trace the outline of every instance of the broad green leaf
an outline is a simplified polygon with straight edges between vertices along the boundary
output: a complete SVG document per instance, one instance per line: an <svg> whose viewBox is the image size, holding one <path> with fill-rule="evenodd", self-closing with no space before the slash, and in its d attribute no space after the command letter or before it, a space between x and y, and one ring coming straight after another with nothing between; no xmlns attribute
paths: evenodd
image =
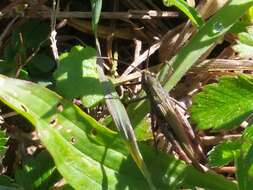
<svg viewBox="0 0 253 190"><path fill-rule="evenodd" d="M193 99L193 104L191 108L191 112L192 120L197 123L197 127L200 129L207 129L211 128L216 130L223 129L231 129L240 125L246 118L252 114L253 100L253 83L251 79L243 75L236 77L221 77L218 84L212 84L205 86L203 91L196 95Z"/></svg>
<svg viewBox="0 0 253 190"><path fill-rule="evenodd" d="M55 183L61 179L61 177L56 168L52 158L51 157L46 151L42 151L42 152L35 156L36 157L25 158L24 162L21 169L17 169L15 172L15 179L16 183L20 184L24 189L29 190L46 190L51 188Z"/></svg>
<svg viewBox="0 0 253 190"><path fill-rule="evenodd" d="M60 64L54 74L54 77L56 81L56 89L59 94L66 98L70 99L77 98L81 98L82 101L85 107L91 107L96 105L99 101L103 100L103 94L102 87L100 83L98 78L98 74L96 68L96 51L91 47L74 46L69 53L63 53L60 57Z"/></svg>
<svg viewBox="0 0 253 190"><path fill-rule="evenodd" d="M123 174L117 174L122 161L126 159L125 155L103 146L105 143L109 146L114 140L117 134L103 127L79 109L70 103L65 101L54 93L39 86L28 82L10 79L7 83L2 76L1 83L7 91L2 91L1 99L28 118L36 127L38 133L41 140L53 157L59 171L68 183L76 189L80 189L84 186L88 189L102 189L104 185L110 189L114 189L118 182L117 177L125 178L123 169ZM140 183L143 187L147 186L141 175L133 176L131 183ZM106 184L103 183L106 174ZM118 158L120 162L115 162ZM101 169L101 163L103 166Z"/></svg>
<svg viewBox="0 0 253 190"><path fill-rule="evenodd" d="M47 78L51 76L53 71L54 70L56 65L54 60L48 56L44 54L38 54L30 61L28 65L28 69L30 77L39 78Z"/></svg>
<svg viewBox="0 0 253 190"><path fill-rule="evenodd" d="M2 161L5 155L7 148L6 143L7 145L8 138L5 131L1 130L0 131L0 163L2 163Z"/></svg>
<svg viewBox="0 0 253 190"><path fill-rule="evenodd" d="M213 147L213 149L208 153L208 157L209 165L212 167L220 167L226 165L231 162L237 160L241 155L239 154L243 154L245 155L249 150L252 144L253 140L253 132L252 127L247 127L243 132L243 134L242 138L239 138L235 140L231 140L223 142Z"/></svg>
<svg viewBox="0 0 253 190"><path fill-rule="evenodd" d="M209 165L212 167L220 167L228 164L229 162L234 161L235 157L240 153L242 143L241 140L236 140L234 141L227 141L217 145L208 153L208 157Z"/></svg>
<svg viewBox="0 0 253 190"><path fill-rule="evenodd" d="M153 135L151 129L151 122L150 122L146 113L146 111L150 109L150 104L147 103L146 100L143 100L143 101L133 104L128 107L128 113L131 120L133 124L136 136L139 141L144 141L149 139L153 139ZM143 102L145 101L146 103ZM144 114L146 115L143 115Z"/></svg>
<svg viewBox="0 0 253 190"><path fill-rule="evenodd" d="M138 126L136 126L136 128L134 130L137 140L138 141L146 141L152 139L153 139L153 135L150 124L147 120L143 120L142 119L141 124L140 122ZM146 119L146 117L144 118Z"/></svg>
<svg viewBox="0 0 253 190"><path fill-rule="evenodd" d="M117 134L105 128L78 108L51 91L34 83L8 78L0 75L0 99L5 103L28 119L35 127L42 142L53 157L58 170L68 183L76 189L102 189L138 189L148 189L148 184L129 155L119 139ZM236 189L236 185L223 177L223 176L212 173L202 173L180 161L170 156L158 152L147 145L141 144L140 149L151 173L155 185L159 190L176 189L180 187L199 187L218 190Z"/></svg>
<svg viewBox="0 0 253 190"><path fill-rule="evenodd" d="M148 99L146 99L139 102L134 103L129 105L127 109L129 117L134 127L135 132L137 140L139 141L143 141L151 139L153 139L153 135L151 130L151 123L149 120L147 113L150 109L150 105L147 100Z"/></svg>
<svg viewBox="0 0 253 190"><path fill-rule="evenodd" d="M142 107L143 103L142 100L141 102L137 102L129 105L127 108L127 112L132 124L137 141L146 141L154 138L151 130L151 122L147 115L143 116L144 115L139 113L142 113L147 114L145 113L148 109L149 111L149 104L144 104L145 107ZM115 126L114 124L111 116L109 116L103 120L103 125L104 125L110 128L115 128Z"/></svg>
<svg viewBox="0 0 253 190"><path fill-rule="evenodd" d="M180 10L190 19L193 24L199 27L201 27L204 23L204 22L200 15L194 8L189 5L188 4L188 3L183 0L163 0L164 5L169 6L167 7L174 6L175 6Z"/></svg>
<svg viewBox="0 0 253 190"><path fill-rule="evenodd" d="M213 46L219 40L226 34L238 20L247 10L251 6L253 5L253 0L231 0L222 8L211 18L201 27L196 35L191 39L189 43L184 46L179 52L179 53L172 58L169 62L164 65L159 74L159 79L162 84L164 84L165 89L168 91L172 90L175 86L190 68L195 64L197 60Z"/></svg>

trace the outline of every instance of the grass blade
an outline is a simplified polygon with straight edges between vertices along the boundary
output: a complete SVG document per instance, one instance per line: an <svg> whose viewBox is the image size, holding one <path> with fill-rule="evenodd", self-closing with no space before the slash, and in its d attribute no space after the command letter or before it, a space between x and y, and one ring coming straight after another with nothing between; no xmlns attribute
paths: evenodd
<svg viewBox="0 0 253 190"><path fill-rule="evenodd" d="M152 190L156 189L152 182L150 174L145 164L138 146L134 131L127 113L125 108L120 99L117 93L113 87L112 83L108 80L104 74L103 69L103 62L102 58L97 60L98 66L98 71L100 79L101 82L104 89L105 99L108 109L121 136L122 136L123 140L134 160L148 182L150 187ZM97 37L96 39L98 57L101 57L100 48L100 46Z"/></svg>
<svg viewBox="0 0 253 190"><path fill-rule="evenodd" d="M166 64L163 67L159 74L159 79L162 83L167 91L170 91L199 58L206 52L220 39L225 35L237 21L246 11L249 7L253 5L253 0L230 0L224 7L206 23L185 47L175 56ZM168 75L172 69L173 74L168 79ZM226 15L230 15L229 17Z"/></svg>
<svg viewBox="0 0 253 190"><path fill-rule="evenodd" d="M173 6L173 5L177 7L179 9L190 19L193 24L199 27L201 27L204 23L203 19L201 17L197 11L192 7L188 5L188 3L183 0L163 0L164 5L169 6L167 7L172 6Z"/></svg>

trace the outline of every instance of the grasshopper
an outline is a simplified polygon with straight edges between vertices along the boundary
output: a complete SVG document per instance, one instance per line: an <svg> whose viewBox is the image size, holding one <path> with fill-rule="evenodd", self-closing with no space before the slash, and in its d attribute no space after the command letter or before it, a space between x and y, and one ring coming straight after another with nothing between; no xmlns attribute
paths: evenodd
<svg viewBox="0 0 253 190"><path fill-rule="evenodd" d="M167 139L171 139L172 134L188 158L188 162L192 163L196 168L202 171L206 171L206 168L199 163L197 154L193 147L193 144L190 139L188 133L187 135L185 126L187 121L182 119L181 114L176 108L176 104L169 95L163 88L159 82L151 73L147 71L143 71L142 78L142 84L143 88L147 95L150 101L151 107L151 112L153 112L157 118L161 120L162 125L158 126L161 132ZM153 126L153 130L155 130L154 128Z"/></svg>

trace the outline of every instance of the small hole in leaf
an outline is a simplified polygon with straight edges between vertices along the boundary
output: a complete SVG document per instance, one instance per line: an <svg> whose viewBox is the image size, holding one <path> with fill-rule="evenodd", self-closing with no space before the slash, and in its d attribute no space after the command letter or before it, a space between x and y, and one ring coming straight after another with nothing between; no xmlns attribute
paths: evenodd
<svg viewBox="0 0 253 190"><path fill-rule="evenodd" d="M76 138L72 137L70 140L71 143L74 144L76 143Z"/></svg>
<svg viewBox="0 0 253 190"><path fill-rule="evenodd" d="M57 121L57 118L52 118L50 121L50 125L52 125L52 126L56 125Z"/></svg>
<svg viewBox="0 0 253 190"><path fill-rule="evenodd" d="M58 103L57 106L57 110L60 112L62 112L64 108L63 105L64 104Z"/></svg>
<svg viewBox="0 0 253 190"><path fill-rule="evenodd" d="M28 110L25 106L21 104L21 107L24 112L27 112Z"/></svg>
<svg viewBox="0 0 253 190"><path fill-rule="evenodd" d="M97 130L96 129L92 129L91 132L95 137L97 134Z"/></svg>

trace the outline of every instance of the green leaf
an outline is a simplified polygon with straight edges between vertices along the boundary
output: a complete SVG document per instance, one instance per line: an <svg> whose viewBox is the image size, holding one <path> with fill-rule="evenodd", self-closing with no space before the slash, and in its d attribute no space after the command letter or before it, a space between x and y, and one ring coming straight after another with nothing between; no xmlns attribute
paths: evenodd
<svg viewBox="0 0 253 190"><path fill-rule="evenodd" d="M192 120L197 123L197 127L201 129L207 129L211 128L216 130L223 129L231 129L238 126L252 113L253 101L253 84L251 79L243 75L236 77L221 77L218 84L211 84L204 87L203 91L196 95L193 99L193 104L191 108L191 112Z"/></svg>
<svg viewBox="0 0 253 190"><path fill-rule="evenodd" d="M5 131L1 130L0 131L0 163L2 163L2 161L5 155L7 149L6 145L8 140L8 138Z"/></svg>
<svg viewBox="0 0 253 190"><path fill-rule="evenodd" d="M248 26L249 25L241 20L240 20L238 21L237 21L229 31L230 32L235 34L236 35L243 32L246 32L246 29Z"/></svg>
<svg viewBox="0 0 253 190"><path fill-rule="evenodd" d="M57 92L66 98L70 99L77 98L81 98L82 101L85 107L90 107L94 106L103 99L103 90L98 78L98 74L96 68L96 50L90 47L74 46L69 53L63 53L60 57L60 64L54 74L54 77L56 81L56 88Z"/></svg>
<svg viewBox="0 0 253 190"><path fill-rule="evenodd" d="M241 140L236 140L232 141L227 141L217 145L208 153L208 157L209 165L212 167L220 167L226 165L230 162L234 160L236 156L240 153L241 146L242 144Z"/></svg>
<svg viewBox="0 0 253 190"><path fill-rule="evenodd" d="M153 136L151 128L150 123L144 120L142 120L140 124L140 125L137 126L134 130L137 140L138 141L146 141L154 138L153 137Z"/></svg>
<svg viewBox="0 0 253 190"><path fill-rule="evenodd" d="M29 190L34 190L32 189L41 190L46 190L53 186L57 181L61 179L61 177L56 168L52 158L51 157L46 151L43 151L34 157L25 158L24 163L23 165L22 163L22 169L17 169L15 173L15 179L17 183L21 185L24 189Z"/></svg>
<svg viewBox="0 0 253 190"><path fill-rule="evenodd" d="M139 102L131 104L127 109L129 117L134 127L135 134L138 141L143 141L151 139L153 139L153 135L151 129L151 123L146 113L148 109L149 111L150 109L150 104L145 100Z"/></svg>
<svg viewBox="0 0 253 190"><path fill-rule="evenodd" d="M204 23L204 21L198 12L192 7L188 5L188 3L183 0L163 0L164 5L165 5L169 7L174 5L175 6L180 10L190 19L192 23L199 27L201 27Z"/></svg>
<svg viewBox="0 0 253 190"><path fill-rule="evenodd" d="M48 56L44 54L38 54L29 62L28 66L29 76L37 78L46 78L50 77L56 65L54 60Z"/></svg>
<svg viewBox="0 0 253 190"><path fill-rule="evenodd" d="M68 184L78 190L84 187L88 190L98 189L138 189L148 189L148 184L129 155L119 139L117 134L105 128L70 102L64 100L52 91L33 83L15 79L8 78L0 75L0 99L25 117L35 126L41 140L54 159L57 168ZM188 166L183 162L165 154L157 152L156 150L143 144L140 148L144 158L152 175L152 179L159 190L172 189L177 189L180 187L202 187L207 189L224 190L236 190L236 185L222 176L212 173L202 173L190 166Z"/></svg>
<svg viewBox="0 0 253 190"><path fill-rule="evenodd" d="M210 172L203 173L198 171L191 166L184 167L187 166L183 162L165 154L158 152L154 148L150 152L150 148L142 144L141 144L140 148L142 151L143 156L146 163L154 162L148 165L152 175L152 177L155 183L159 190L161 189L167 189L171 190L172 189L176 190L179 189L189 188L193 189L197 187L201 187L205 189L216 189L214 190L223 189L225 190L230 189L236 189L236 186L233 185L222 180L223 176ZM163 188L159 185L157 186L157 181L167 184Z"/></svg>
<svg viewBox="0 0 253 190"><path fill-rule="evenodd" d="M149 110L149 104L143 104L143 102L141 101L139 102L133 103L129 105L126 109L130 120L134 129L134 131L137 141L146 141L154 138L153 137L153 136L151 128L151 122L146 114L146 116L144 116L141 114L139 113L144 113L144 115L146 111ZM114 124L111 116L107 116L101 123L111 129L115 129L115 124ZM139 104L140 106L140 107L138 106Z"/></svg>

